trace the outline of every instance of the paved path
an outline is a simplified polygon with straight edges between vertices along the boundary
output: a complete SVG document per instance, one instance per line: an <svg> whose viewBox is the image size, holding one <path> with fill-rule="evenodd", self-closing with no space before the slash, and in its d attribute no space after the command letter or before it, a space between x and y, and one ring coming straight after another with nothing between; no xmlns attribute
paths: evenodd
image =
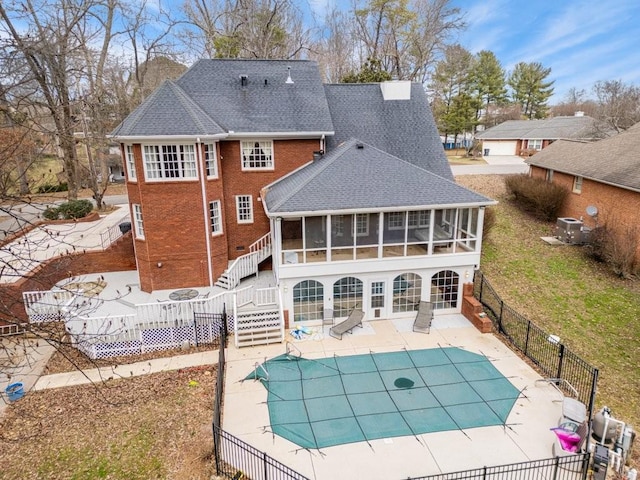
<svg viewBox="0 0 640 480"><path fill-rule="evenodd" d="M467 175L506 174L513 174L526 173L529 171L529 167L520 156L504 156L491 156L483 157L487 164L475 165L451 165L453 176Z"/></svg>

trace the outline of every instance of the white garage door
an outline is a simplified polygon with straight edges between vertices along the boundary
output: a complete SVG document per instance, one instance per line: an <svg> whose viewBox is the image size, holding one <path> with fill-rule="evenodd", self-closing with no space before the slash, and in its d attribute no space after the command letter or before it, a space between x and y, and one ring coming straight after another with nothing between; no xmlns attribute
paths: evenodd
<svg viewBox="0 0 640 480"><path fill-rule="evenodd" d="M516 147L517 143L514 139L514 141L483 141L483 156L492 155L490 156L499 155L516 155Z"/></svg>

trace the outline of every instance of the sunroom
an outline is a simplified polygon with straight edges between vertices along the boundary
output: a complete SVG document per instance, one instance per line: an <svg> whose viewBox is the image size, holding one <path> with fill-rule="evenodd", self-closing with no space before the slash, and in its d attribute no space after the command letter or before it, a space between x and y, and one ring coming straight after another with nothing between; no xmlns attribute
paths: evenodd
<svg viewBox="0 0 640 480"><path fill-rule="evenodd" d="M281 217L274 223L276 244L281 256L279 260L280 265L303 263L332 262L379 259L395 259L399 257L424 256L476 252L481 248L477 238L481 225L483 209L479 207L459 207L455 208L440 208L400 211L386 211L345 214L314 215L295 217Z"/></svg>

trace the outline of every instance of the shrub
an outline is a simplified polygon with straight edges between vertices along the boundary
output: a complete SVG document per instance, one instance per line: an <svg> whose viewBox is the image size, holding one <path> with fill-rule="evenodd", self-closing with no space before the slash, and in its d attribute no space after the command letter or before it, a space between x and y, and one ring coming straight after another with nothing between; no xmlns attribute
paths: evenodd
<svg viewBox="0 0 640 480"><path fill-rule="evenodd" d="M42 215L45 219L50 220L55 220L59 219L59 211L57 207L48 207L43 213Z"/></svg>
<svg viewBox="0 0 640 480"><path fill-rule="evenodd" d="M637 246L640 239L640 230L634 226L627 227L620 231L614 231L610 229L606 225L597 227L591 231L587 248L588 254L597 261L605 262L615 274L623 278L629 278L638 273L640 268L636 255Z"/></svg>
<svg viewBox="0 0 640 480"><path fill-rule="evenodd" d="M72 200L68 202L61 204L58 208L59 214L61 218L66 219L73 219L82 218L88 215L93 209L93 204L89 200L84 199L80 200Z"/></svg>
<svg viewBox="0 0 640 480"><path fill-rule="evenodd" d="M82 218L88 215L93 209L92 203L88 200L72 200L62 204L57 207L49 207L42 214L45 219L52 220L65 219L65 220Z"/></svg>
<svg viewBox="0 0 640 480"><path fill-rule="evenodd" d="M48 193L61 192L68 191L68 187L67 183L61 183L56 185L54 184L48 184L42 185L37 189L37 193Z"/></svg>
<svg viewBox="0 0 640 480"><path fill-rule="evenodd" d="M531 177L526 174L521 174L517 175L510 175L505 178L505 184L508 190L513 196L516 203L523 210L543 220L548 221L554 220L558 217L569 191L564 187L548 182L544 179Z"/></svg>

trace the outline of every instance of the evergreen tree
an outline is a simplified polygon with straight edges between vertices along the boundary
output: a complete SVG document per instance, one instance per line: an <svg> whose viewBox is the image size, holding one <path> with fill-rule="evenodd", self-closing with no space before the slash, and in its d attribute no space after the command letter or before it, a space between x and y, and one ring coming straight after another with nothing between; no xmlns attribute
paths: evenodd
<svg viewBox="0 0 640 480"><path fill-rule="evenodd" d="M352 72L344 76L340 81L342 83L367 83L388 81L392 79L391 74L381 68L381 61L369 57L361 68L359 72Z"/></svg>
<svg viewBox="0 0 640 480"><path fill-rule="evenodd" d="M544 68L541 63L537 62L528 63L520 62L515 67L508 80L508 84L512 89L512 97L513 101L521 105L523 114L530 119L534 118L538 119L545 118L548 110L547 102L553 93L553 81L546 80L551 71L551 68Z"/></svg>
<svg viewBox="0 0 640 480"><path fill-rule="evenodd" d="M471 73L474 95L478 100L479 107L475 114L477 122L483 115L484 119L481 123L487 126L492 126L491 106L497 106L505 104L507 98L506 79L505 72L496 56L492 51L484 50L476 54L473 68Z"/></svg>

